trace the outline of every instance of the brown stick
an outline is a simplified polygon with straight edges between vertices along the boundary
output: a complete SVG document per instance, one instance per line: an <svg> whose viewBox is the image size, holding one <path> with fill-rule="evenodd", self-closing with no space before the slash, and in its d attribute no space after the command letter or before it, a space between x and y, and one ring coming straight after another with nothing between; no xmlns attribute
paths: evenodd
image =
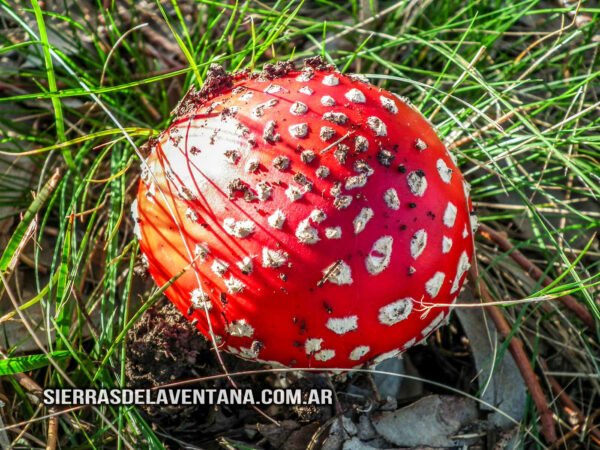
<svg viewBox="0 0 600 450"><path fill-rule="evenodd" d="M565 449L569 448L567 444L568 442L579 434L579 426L576 426L565 434L558 440L553 443L548 449L549 450Z"/></svg>
<svg viewBox="0 0 600 450"><path fill-rule="evenodd" d="M567 442L576 436L580 434L582 428L582 424L579 424L574 427L559 440L556 441L548 450L562 449L567 448ZM594 432L598 430L593 429L593 423L600 413L600 410L598 410L590 417L590 422L592 423L592 427L590 432L592 435L592 439L596 445L600 445L600 441L595 437ZM574 448L579 448L582 446L578 446Z"/></svg>
<svg viewBox="0 0 600 450"><path fill-rule="evenodd" d="M563 405L568 415L570 411L577 416L578 425L583 426L587 419L583 413L554 377L549 375L545 375L549 383L551 389L553 393ZM600 431L593 428L590 428L589 433L594 436L598 443L600 441ZM541 367L544 372L548 372L548 367L544 359L540 358L539 362Z"/></svg>
<svg viewBox="0 0 600 450"><path fill-rule="evenodd" d="M25 390L33 395L36 400L36 404L41 404L42 387L30 377L24 373L17 373L13 375L16 380ZM58 416L53 416L48 419L48 426L46 450L55 450L57 445L58 427ZM0 348L0 354L5 360L8 356L4 349ZM54 412L55 408L49 408L50 413Z"/></svg>
<svg viewBox="0 0 600 450"><path fill-rule="evenodd" d="M500 249L508 253L511 258L531 277L536 281L541 281L542 285L546 286L550 285L553 281L549 276L545 275L541 269L518 250L502 235L485 224L480 224L479 229L479 234L485 238L493 242L500 247ZM570 310L591 330L595 329L595 322L593 317L586 308L573 297L569 295L565 295L560 298L565 306ZM542 304L542 307L549 308L548 305Z"/></svg>
<svg viewBox="0 0 600 450"><path fill-rule="evenodd" d="M58 436L58 416L53 416L48 419L48 423L47 440L46 450L55 450L57 446ZM51 409L50 412L54 412Z"/></svg>
<svg viewBox="0 0 600 450"><path fill-rule="evenodd" d="M538 412L540 416L543 438L550 444L556 441L557 437L552 412L549 407L547 399L527 356L525 348L521 340L514 335L510 340L509 345L509 349L523 378ZM511 335L511 327L506 320L499 308L493 305L488 305L486 308L498 331L503 338L506 339ZM470 276L479 293L481 299L486 303L494 301L485 284L478 276L477 266L475 264L470 271Z"/></svg>

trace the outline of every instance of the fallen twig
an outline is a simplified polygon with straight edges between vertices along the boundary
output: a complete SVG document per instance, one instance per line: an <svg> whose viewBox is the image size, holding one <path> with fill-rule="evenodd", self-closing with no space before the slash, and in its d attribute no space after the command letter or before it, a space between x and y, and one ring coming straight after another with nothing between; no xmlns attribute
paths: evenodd
<svg viewBox="0 0 600 450"><path fill-rule="evenodd" d="M536 281L541 282L543 286L548 286L554 281L543 272L540 268L517 249L500 233L496 231L484 224L480 224L479 229L479 234L483 237L495 243L500 249L504 251L531 277ZM594 319L587 309L582 305L575 298L570 295L565 295L560 297L564 305L576 315L577 315L586 326L591 329L595 329L595 323ZM550 306L542 303L543 308L550 308Z"/></svg>
<svg viewBox="0 0 600 450"><path fill-rule="evenodd" d="M555 442L552 446L550 446L548 450L552 450L559 449L568 448L567 444L569 440L573 439L575 437L580 434L582 426L583 425L579 424L575 426L560 439ZM597 418L600 413L600 410L598 410L591 416L592 422ZM592 438L595 442L597 446L600 443L594 435ZM591 434L596 431L593 427L591 430Z"/></svg>
<svg viewBox="0 0 600 450"><path fill-rule="evenodd" d="M553 393L563 405L567 413L575 415L578 422L577 424L585 430L585 425L588 420L581 410L574 402L554 377L545 373L548 371L548 367L544 359L540 359L540 365L549 383L551 389ZM593 429L593 419L591 422L592 427L588 431L590 435L592 435L596 443L600 444L600 430ZM579 431L581 431L580 427Z"/></svg>
<svg viewBox="0 0 600 450"><path fill-rule="evenodd" d="M34 398L37 405L41 404L42 387L38 384L30 377L24 373L17 373L13 375L16 381L28 392L33 395ZM55 450L57 445L58 423L58 416L53 416L48 419L48 426L46 450ZM6 359L10 357L7 354L4 349L0 348L0 355ZM51 407L48 409L50 413L54 413L55 409Z"/></svg>
<svg viewBox="0 0 600 450"><path fill-rule="evenodd" d="M56 449L57 445L58 435L58 416L53 416L48 419L48 423L47 440L46 450L52 450ZM54 412L54 409L49 409L49 412Z"/></svg>
<svg viewBox="0 0 600 450"><path fill-rule="evenodd" d="M555 442L557 438L552 411L549 407L545 394L535 373L531 365L524 346L521 340L515 336L511 336L509 344L509 349L522 376L538 412L540 416L542 434L547 443L551 444ZM511 327L500 310L497 306L486 306L489 315L493 321L497 330L504 339L510 338L512 331ZM479 277L476 263L468 273L480 297L485 303L495 301L484 283Z"/></svg>

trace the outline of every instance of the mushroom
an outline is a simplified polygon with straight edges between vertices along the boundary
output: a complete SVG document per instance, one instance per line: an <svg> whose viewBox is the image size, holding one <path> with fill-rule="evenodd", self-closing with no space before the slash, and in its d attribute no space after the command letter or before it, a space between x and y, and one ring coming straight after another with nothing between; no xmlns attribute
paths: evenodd
<svg viewBox="0 0 600 450"><path fill-rule="evenodd" d="M177 109L172 125L150 144L151 151L145 162L134 212L141 251L158 286L173 282L164 293L205 336L214 336L221 349L249 359L292 367L348 368L393 355L426 338L446 317L460 290L473 255L472 212L466 182L429 122L399 97L356 76L344 75L314 57L297 70L289 63L268 66L262 73L227 74L221 67L212 67L202 90L189 92Z"/></svg>

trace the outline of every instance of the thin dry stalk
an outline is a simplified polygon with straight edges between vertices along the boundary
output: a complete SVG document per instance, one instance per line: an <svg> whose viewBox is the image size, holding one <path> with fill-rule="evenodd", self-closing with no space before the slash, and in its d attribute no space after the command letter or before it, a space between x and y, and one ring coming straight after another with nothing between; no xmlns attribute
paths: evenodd
<svg viewBox="0 0 600 450"><path fill-rule="evenodd" d="M13 375L16 381L28 392L33 395L35 399L34 403L41 404L42 387L38 384L30 377L24 373L18 373ZM49 418L48 423L46 450L55 450L57 445L58 429L58 416L53 416ZM4 349L0 348L0 355L5 359L9 357ZM55 412L55 408L48 408L51 414Z"/></svg>
<svg viewBox="0 0 600 450"><path fill-rule="evenodd" d="M551 389L553 393L563 405L568 414L575 414L577 421L577 426L581 427L583 425L588 421L593 426L593 420L589 421L583 413L554 377L548 374L548 367L546 363L543 359L540 359L540 364L549 383ZM593 428L587 430L597 444L600 444L600 430ZM573 428L577 430L577 427Z"/></svg>
<svg viewBox="0 0 600 450"><path fill-rule="evenodd" d="M533 369L523 343L518 337L512 336L509 343L509 349L522 376L538 412L540 417L542 434L546 442L550 444L554 443L557 439L556 431L552 412L548 404L547 398ZM505 339L511 336L512 329L501 311L497 306L489 305L486 309L500 335ZM488 290L484 282L480 279L478 273L476 263L470 270L469 275L481 298L485 303L494 302L494 299Z"/></svg>
<svg viewBox="0 0 600 450"><path fill-rule="evenodd" d="M545 275L543 271L510 243L509 240L496 231L484 224L480 224L479 230L479 234L483 237L495 243L500 249L508 254L526 273L536 281L539 282L544 286L550 285L554 281L549 276ZM573 297L569 295L565 295L560 297L564 305L570 310L591 330L595 329L595 323L594 319L588 310ZM549 305L542 303L542 307L547 311L550 307Z"/></svg>

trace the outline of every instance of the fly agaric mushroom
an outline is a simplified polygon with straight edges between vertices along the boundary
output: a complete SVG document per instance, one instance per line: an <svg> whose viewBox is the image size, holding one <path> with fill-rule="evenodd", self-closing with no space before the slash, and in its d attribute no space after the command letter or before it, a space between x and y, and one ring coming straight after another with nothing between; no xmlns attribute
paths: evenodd
<svg viewBox="0 0 600 450"><path fill-rule="evenodd" d="M176 278L165 294L205 336L213 335L220 348L245 358L296 367L351 367L396 354L427 337L445 319L460 290L473 255L472 216L467 184L430 124L404 100L355 76L343 75L314 57L297 71L290 62L267 67L262 73L229 74L214 66L200 91L191 90L178 106L173 124L151 143L134 209L137 234L152 277L160 287ZM443 307L428 308L433 303Z"/></svg>

